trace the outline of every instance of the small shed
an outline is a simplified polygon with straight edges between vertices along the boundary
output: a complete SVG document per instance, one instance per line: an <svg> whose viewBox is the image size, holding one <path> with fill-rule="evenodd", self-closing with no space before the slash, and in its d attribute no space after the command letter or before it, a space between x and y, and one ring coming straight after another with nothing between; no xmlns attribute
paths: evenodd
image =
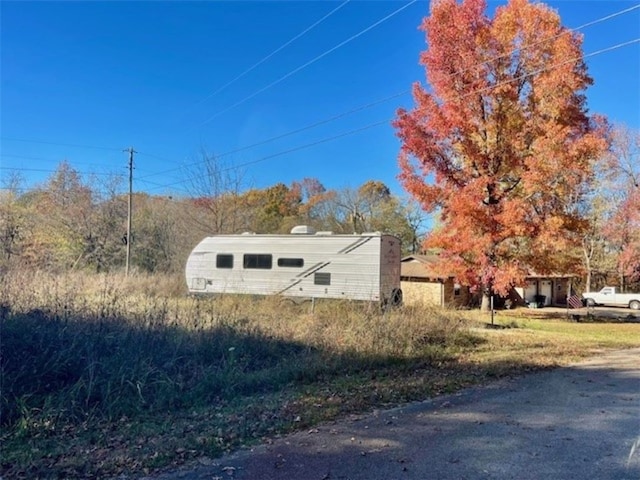
<svg viewBox="0 0 640 480"><path fill-rule="evenodd" d="M453 276L448 276L436 273L435 266L438 261L438 255L424 255L412 254L401 259L401 286L405 303L410 305L419 303L447 307L459 307L468 306L472 301L472 296L468 287L458 284Z"/></svg>

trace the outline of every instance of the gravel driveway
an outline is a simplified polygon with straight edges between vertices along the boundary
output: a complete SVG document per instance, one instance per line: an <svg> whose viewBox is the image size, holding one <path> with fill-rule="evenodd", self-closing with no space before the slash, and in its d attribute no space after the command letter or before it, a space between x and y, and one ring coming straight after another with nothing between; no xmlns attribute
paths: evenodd
<svg viewBox="0 0 640 480"><path fill-rule="evenodd" d="M569 367L529 375L394 409L351 418L278 439L271 443L215 460L203 460L199 466L159 476L153 480L195 479L284 480L334 480L519 479L575 479L640 480L640 348L608 353Z"/></svg>

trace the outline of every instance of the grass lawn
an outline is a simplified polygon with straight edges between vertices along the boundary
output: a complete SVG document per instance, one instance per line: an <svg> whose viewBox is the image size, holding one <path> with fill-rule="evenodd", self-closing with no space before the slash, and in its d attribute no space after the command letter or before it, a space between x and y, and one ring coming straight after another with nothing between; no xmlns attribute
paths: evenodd
<svg viewBox="0 0 640 480"><path fill-rule="evenodd" d="M578 323L565 320L533 318L525 311L496 314L495 325L505 328L486 328L488 318L476 312L407 307L385 312L362 303L318 302L312 312L309 304L296 304L281 299L224 297L196 299L129 288L121 279L54 278L41 280L39 291L14 279L1 285L0 314L2 333L2 453L0 473L4 478L89 478L150 473L198 459L205 461L243 445L344 416L421 400L499 378L565 365L607 349L640 347L640 323Z"/></svg>

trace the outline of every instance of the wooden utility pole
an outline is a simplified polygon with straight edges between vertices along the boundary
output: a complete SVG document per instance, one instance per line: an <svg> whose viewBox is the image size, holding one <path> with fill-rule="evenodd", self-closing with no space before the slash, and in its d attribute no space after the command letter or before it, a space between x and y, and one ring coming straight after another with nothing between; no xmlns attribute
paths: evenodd
<svg viewBox="0 0 640 480"><path fill-rule="evenodd" d="M133 154L137 153L132 147L123 151L130 153L129 154L129 161L128 165L129 171L129 183L128 206L127 230L126 245L126 254L125 275L128 276L129 272L132 237L132 196L133 174Z"/></svg>

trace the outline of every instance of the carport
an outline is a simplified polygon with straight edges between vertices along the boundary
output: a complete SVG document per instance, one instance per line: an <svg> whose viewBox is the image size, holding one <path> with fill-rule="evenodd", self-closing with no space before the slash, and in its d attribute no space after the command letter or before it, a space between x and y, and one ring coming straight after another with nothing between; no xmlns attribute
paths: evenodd
<svg viewBox="0 0 640 480"><path fill-rule="evenodd" d="M574 277L573 275L551 274L553 275L539 275L531 272L526 278L523 286L514 288L512 295L515 303L524 306L529 306L533 308L547 306L565 306L571 293L571 282Z"/></svg>

